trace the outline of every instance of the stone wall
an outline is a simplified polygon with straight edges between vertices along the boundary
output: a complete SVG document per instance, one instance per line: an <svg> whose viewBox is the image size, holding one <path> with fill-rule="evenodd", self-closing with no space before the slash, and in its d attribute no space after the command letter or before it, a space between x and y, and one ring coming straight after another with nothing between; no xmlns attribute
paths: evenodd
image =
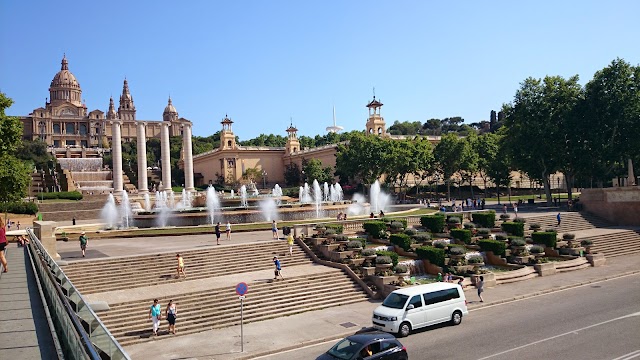
<svg viewBox="0 0 640 360"><path fill-rule="evenodd" d="M580 197L580 201L584 206L585 210L605 219L614 224L621 225L640 226L640 191L640 187L635 186L631 187L621 187L594 189L583 189Z"/></svg>

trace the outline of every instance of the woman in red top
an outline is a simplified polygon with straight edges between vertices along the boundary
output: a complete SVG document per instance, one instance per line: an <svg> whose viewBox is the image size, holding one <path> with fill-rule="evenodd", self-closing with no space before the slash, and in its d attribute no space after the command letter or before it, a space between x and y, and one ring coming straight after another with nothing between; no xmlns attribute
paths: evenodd
<svg viewBox="0 0 640 360"><path fill-rule="evenodd" d="M5 248L8 244L6 236L6 231L5 224L2 218L0 218L0 262L4 268L3 272L7 272L7 262L4 254L5 252Z"/></svg>

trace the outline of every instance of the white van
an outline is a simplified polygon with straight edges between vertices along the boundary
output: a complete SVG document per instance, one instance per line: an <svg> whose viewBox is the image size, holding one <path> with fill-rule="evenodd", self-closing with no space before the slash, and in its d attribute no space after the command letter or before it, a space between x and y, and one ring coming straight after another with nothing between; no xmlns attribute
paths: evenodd
<svg viewBox="0 0 640 360"><path fill-rule="evenodd" d="M440 282L409 287L396 290L387 296L383 303L374 310L372 320L374 328L391 333L397 333L399 337L407 336L415 329L443 322L449 321L454 325L460 324L463 316L468 314L464 292L458 284Z"/></svg>

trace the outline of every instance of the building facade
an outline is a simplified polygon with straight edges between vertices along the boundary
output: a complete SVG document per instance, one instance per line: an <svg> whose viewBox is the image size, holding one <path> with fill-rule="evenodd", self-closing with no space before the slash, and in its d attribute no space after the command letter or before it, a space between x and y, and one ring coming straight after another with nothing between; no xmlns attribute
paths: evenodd
<svg viewBox="0 0 640 360"><path fill-rule="evenodd" d="M109 148L112 140L112 129L111 122L115 120L121 121L121 135L122 141L127 142L137 138L137 126L136 109L127 79L125 78L117 109L112 97L109 101L109 105L106 113L98 109L89 111L82 98L82 89L75 76L70 72L68 61L64 55L61 64L61 68L51 81L49 89L49 97L45 102L45 106L34 109L28 116L20 117L23 124L23 139L34 140L39 139L46 143L55 155L61 157L69 157L72 149L92 149ZM160 138L162 123L169 124L170 136L181 136L183 125L191 125L191 121L179 117L170 97L164 110L162 121L146 121L146 139L155 138ZM74 151L73 156L83 157L90 152L84 151L80 152Z"/></svg>

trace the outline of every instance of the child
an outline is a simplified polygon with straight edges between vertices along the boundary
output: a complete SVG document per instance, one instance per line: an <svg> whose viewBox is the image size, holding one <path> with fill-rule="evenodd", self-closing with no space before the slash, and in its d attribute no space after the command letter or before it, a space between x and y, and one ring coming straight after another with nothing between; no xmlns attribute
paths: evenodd
<svg viewBox="0 0 640 360"><path fill-rule="evenodd" d="M283 281L284 280L283 276L281 274L281 266L280 261L279 261L277 256L274 256L273 260L275 267L274 273L275 275L274 280L278 280L277 279L279 275Z"/></svg>
<svg viewBox="0 0 640 360"><path fill-rule="evenodd" d="M186 275L185 270L184 261L181 255L179 254L176 255L178 262L177 272L178 274L178 278L180 278L180 274L184 275L184 276L186 280Z"/></svg>

